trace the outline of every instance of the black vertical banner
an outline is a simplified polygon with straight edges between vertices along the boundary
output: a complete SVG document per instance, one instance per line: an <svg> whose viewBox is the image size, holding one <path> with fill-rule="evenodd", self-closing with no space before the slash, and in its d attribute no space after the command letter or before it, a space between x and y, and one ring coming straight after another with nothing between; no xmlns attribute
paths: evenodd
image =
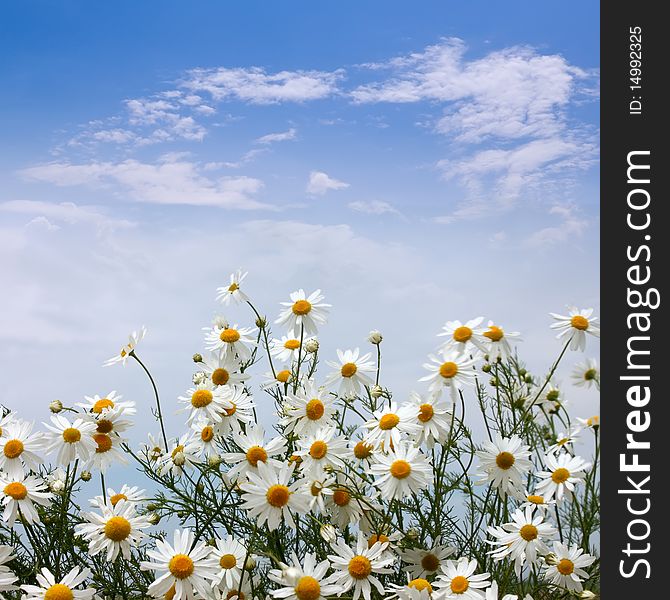
<svg viewBox="0 0 670 600"><path fill-rule="evenodd" d="M670 541L667 536L670 513L670 422L668 407L670 400L670 335L664 303L670 302L666 289L670 260L670 228L663 214L670 199L668 192L670 165L666 148L669 131L666 115L670 107L666 91L669 82L670 30L660 11L662 2L601 3L602 96L601 101L602 367L602 508L601 553L602 597L608 600L619 598L670 598L668 554Z"/></svg>

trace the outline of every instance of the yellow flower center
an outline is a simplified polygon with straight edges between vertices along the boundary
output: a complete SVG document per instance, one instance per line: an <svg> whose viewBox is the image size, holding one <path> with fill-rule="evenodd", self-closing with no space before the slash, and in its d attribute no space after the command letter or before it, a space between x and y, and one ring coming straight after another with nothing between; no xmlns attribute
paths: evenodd
<svg viewBox="0 0 670 600"><path fill-rule="evenodd" d="M570 323L572 327L578 330L583 331L587 330L589 326L589 322L588 319L580 315L576 315L571 318Z"/></svg>
<svg viewBox="0 0 670 600"><path fill-rule="evenodd" d="M290 492L288 487L284 485L273 485L268 490L266 494L266 499L270 505L276 508L280 508L284 506L289 502Z"/></svg>
<svg viewBox="0 0 670 600"><path fill-rule="evenodd" d="M268 457L266 450L262 447L258 446L252 446L247 450L246 454L246 458L249 464L250 464L254 467L256 467L259 461L265 463Z"/></svg>
<svg viewBox="0 0 670 600"><path fill-rule="evenodd" d="M298 300L293 304L292 309L293 313L298 316L302 316L306 315L311 311L312 307L311 303L306 300Z"/></svg>
<svg viewBox="0 0 670 600"><path fill-rule="evenodd" d="M527 497L527 501L531 502L531 503L539 505L543 505L544 503L544 497L539 495L528 495Z"/></svg>
<svg viewBox="0 0 670 600"><path fill-rule="evenodd" d="M289 370L283 370L276 373L276 380L282 383L285 383L289 381L291 375L291 371Z"/></svg>
<svg viewBox="0 0 670 600"><path fill-rule="evenodd" d="M351 499L349 492L345 489L339 488L334 491L333 496L333 502L338 506L342 507L348 505Z"/></svg>
<svg viewBox="0 0 670 600"><path fill-rule="evenodd" d="M191 402L192 406L197 409L205 407L210 404L213 400L213 395L211 391L204 389L200 389L195 391L192 395Z"/></svg>
<svg viewBox="0 0 670 600"><path fill-rule="evenodd" d="M70 427L63 430L62 436L64 441L71 444L74 443L79 442L81 438L81 432L75 428Z"/></svg>
<svg viewBox="0 0 670 600"><path fill-rule="evenodd" d="M457 594L461 594L468 590L469 586L469 582L467 578L460 575L456 575L451 581L450 587L452 592Z"/></svg>
<svg viewBox="0 0 670 600"><path fill-rule="evenodd" d="M519 534L524 540L529 542L536 539L538 536L538 528L531 524L526 524L520 528Z"/></svg>
<svg viewBox="0 0 670 600"><path fill-rule="evenodd" d="M367 578L370 574L372 570L372 566L369 559L367 557L360 555L356 555L349 561L348 568L349 574L355 579L361 580Z"/></svg>
<svg viewBox="0 0 670 600"><path fill-rule="evenodd" d="M27 488L23 483L19 482L12 482L5 486L4 493L15 500L22 500L26 498L28 494Z"/></svg>
<svg viewBox="0 0 670 600"><path fill-rule="evenodd" d="M228 291L232 293L233 292L237 291L239 289L239 285L236 283L234 282L229 286Z"/></svg>
<svg viewBox="0 0 670 600"><path fill-rule="evenodd" d="M103 398L96 401L93 405L91 411L99 415L103 410L114 407L114 403L111 399Z"/></svg>
<svg viewBox="0 0 670 600"><path fill-rule="evenodd" d="M325 411L325 406L321 400L317 398L313 398L306 404L306 408L305 410L307 418L311 420L318 420L324 415Z"/></svg>
<svg viewBox="0 0 670 600"><path fill-rule="evenodd" d="M295 350L299 348L300 346L300 340L296 339L287 339L284 344L284 348L290 350Z"/></svg>
<svg viewBox="0 0 670 600"><path fill-rule="evenodd" d="M229 373L226 369L218 368L213 371L211 376L212 382L216 385L226 385L231 377Z"/></svg>
<svg viewBox="0 0 670 600"><path fill-rule="evenodd" d="M219 337L222 342L231 344L237 342L240 338L240 334L236 329L226 328L220 332Z"/></svg>
<svg viewBox="0 0 670 600"><path fill-rule="evenodd" d="M112 421L106 419L102 419L97 422L97 426L96 430L100 433L110 433L113 429L114 426Z"/></svg>
<svg viewBox="0 0 670 600"><path fill-rule="evenodd" d="M353 451L356 458L360 460L366 459L371 456L373 447L369 445L362 441L356 443Z"/></svg>
<svg viewBox="0 0 670 600"><path fill-rule="evenodd" d="M593 416L588 419L587 420L587 426L592 427L599 426L599 416Z"/></svg>
<svg viewBox="0 0 670 600"><path fill-rule="evenodd" d="M419 590L417 591L427 590L430 595L433 591L432 585L425 579L421 578L418 578L413 580L408 583L408 587L413 588Z"/></svg>
<svg viewBox="0 0 670 600"><path fill-rule="evenodd" d="M110 501L112 505L112 506L116 506L116 504L122 500L126 500L128 499L126 495L122 493L118 493L110 497Z"/></svg>
<svg viewBox="0 0 670 600"><path fill-rule="evenodd" d="M469 327L465 326L460 326L454 330L453 337L454 340L461 343L464 343L471 339L473 332Z"/></svg>
<svg viewBox="0 0 670 600"><path fill-rule="evenodd" d="M551 477L553 482L557 484L562 484L570 477L570 473L567 469L563 468L558 468L553 472Z"/></svg>
<svg viewBox="0 0 670 600"><path fill-rule="evenodd" d="M357 372L358 368L355 363L349 362L342 365L341 370L341 375L346 378L350 378Z"/></svg>
<svg viewBox="0 0 670 600"><path fill-rule="evenodd" d="M315 497L320 495L322 493L323 487L322 483L317 481L314 481L310 487L310 491L311 495Z"/></svg>
<svg viewBox="0 0 670 600"><path fill-rule="evenodd" d="M450 379L454 377L458 372L458 367L456 363L449 361L442 363L439 369L439 372L442 377L446 379Z"/></svg>
<svg viewBox="0 0 670 600"><path fill-rule="evenodd" d="M210 426L205 426L201 431L201 432L200 436L202 441L206 443L210 442L213 439L214 435L214 431L212 427Z"/></svg>
<svg viewBox="0 0 670 600"><path fill-rule="evenodd" d="M110 436L106 434L101 433L97 433L92 436L97 445L96 448L96 453L104 453L112 449L112 440Z"/></svg>
<svg viewBox="0 0 670 600"><path fill-rule="evenodd" d="M295 594L299 600L318 600L321 594L321 588L319 583L315 578L305 575L300 578L294 588Z"/></svg>
<svg viewBox="0 0 670 600"><path fill-rule="evenodd" d="M560 394L559 390L551 390L547 392L546 397L548 401L554 402L558 400Z"/></svg>
<svg viewBox="0 0 670 600"><path fill-rule="evenodd" d="M433 418L434 414L434 410L431 404L426 403L421 405L420 404L418 418L421 422L425 423L429 421Z"/></svg>
<svg viewBox="0 0 670 600"><path fill-rule="evenodd" d="M9 459L14 459L20 456L24 450L24 445L22 441L17 439L11 439L6 442L4 446L4 452L5 456Z"/></svg>
<svg viewBox="0 0 670 600"><path fill-rule="evenodd" d="M558 444L556 445L562 446L569 442L570 440L570 438L563 438L555 442Z"/></svg>
<svg viewBox="0 0 670 600"><path fill-rule="evenodd" d="M104 530L105 536L109 539L115 542L120 542L126 539L130 535L131 529L131 525L129 521L123 517L119 516L115 516L110 518L105 525Z"/></svg>
<svg viewBox="0 0 670 600"><path fill-rule="evenodd" d="M513 466L515 462L515 458L512 453L511 453L505 451L498 454L496 458L496 464L500 469L507 470Z"/></svg>
<svg viewBox="0 0 670 600"><path fill-rule="evenodd" d="M392 476L398 479L404 479L408 477L411 473L411 465L407 461L403 460L396 460L391 464L390 468L390 472Z"/></svg>
<svg viewBox="0 0 670 600"><path fill-rule="evenodd" d="M499 327L493 325L488 327L490 328L482 334L492 341L497 342L501 340L504 336L503 330Z"/></svg>
<svg viewBox="0 0 670 600"><path fill-rule="evenodd" d="M381 543L385 543L390 542L390 540L387 535L381 534L373 534L368 540L368 549L371 549L374 544L378 542Z"/></svg>
<svg viewBox="0 0 670 600"><path fill-rule="evenodd" d="M597 370L592 368L587 370L584 373L584 379L587 381L595 380L597 377Z"/></svg>
<svg viewBox="0 0 670 600"><path fill-rule="evenodd" d="M574 570L574 563L570 559L564 558L559 561L557 565L557 570L563 575L567 576L572 574Z"/></svg>
<svg viewBox="0 0 670 600"><path fill-rule="evenodd" d="M221 556L219 562L220 568L228 570L234 568L237 564L237 558L232 554L228 553Z"/></svg>
<svg viewBox="0 0 670 600"><path fill-rule="evenodd" d="M310 456L314 459L319 460L325 457L328 451L328 447L326 443L321 440L316 440L311 446L309 452Z"/></svg>
<svg viewBox="0 0 670 600"><path fill-rule="evenodd" d="M177 579L183 580L191 576L194 571L194 564L192 559L188 556L184 554L175 554L170 560L168 566L170 573Z"/></svg>
<svg viewBox="0 0 670 600"><path fill-rule="evenodd" d="M165 594L164 596L164 600L173 600L173 599L176 594L176 587L174 583L172 585Z"/></svg>
<svg viewBox="0 0 670 600"><path fill-rule="evenodd" d="M237 408L237 405L233 402L231 402L232 406L229 408L225 408L224 410L227 417L233 416L236 412Z"/></svg>
<svg viewBox="0 0 670 600"><path fill-rule="evenodd" d="M59 583L51 586L45 591L44 596L44 600L73 600L74 595L71 589L66 585Z"/></svg>
<svg viewBox="0 0 670 600"><path fill-rule="evenodd" d="M421 561L421 565L424 570L430 572L436 572L440 566L440 562L437 556L431 553L426 553L423 557Z"/></svg>
<svg viewBox="0 0 670 600"><path fill-rule="evenodd" d="M399 416L394 413L384 414L380 419L379 424L379 428L386 431L395 428L399 424L400 420Z"/></svg>
<svg viewBox="0 0 670 600"><path fill-rule="evenodd" d="M237 598L237 600L245 600L245 594L242 592L238 590L232 590L228 592L226 596L226 600L232 600L233 598Z"/></svg>

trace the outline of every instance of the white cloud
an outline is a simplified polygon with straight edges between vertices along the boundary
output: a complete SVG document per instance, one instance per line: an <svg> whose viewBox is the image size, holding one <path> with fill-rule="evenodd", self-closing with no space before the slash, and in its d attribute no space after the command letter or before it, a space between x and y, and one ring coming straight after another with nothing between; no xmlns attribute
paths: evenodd
<svg viewBox="0 0 670 600"><path fill-rule="evenodd" d="M318 171L312 171L310 174L308 183L306 189L307 193L313 195L323 195L330 190L338 190L348 188L350 184L343 182L331 177L324 172Z"/></svg>
<svg viewBox="0 0 670 600"><path fill-rule="evenodd" d="M60 226L52 223L44 216L39 216L34 218L26 224L26 227L32 227L44 229L47 231L56 231L60 229Z"/></svg>
<svg viewBox="0 0 670 600"><path fill-rule="evenodd" d="M269 144L278 142L295 140L296 138L297 131L295 128L291 128L284 132L273 133L265 135L256 139L254 143L261 144Z"/></svg>
<svg viewBox="0 0 670 600"><path fill-rule="evenodd" d="M588 227L590 223L576 206L571 204L565 205L555 205L549 210L549 214L557 216L559 223L556 225L540 229L526 239L525 245L535 248L543 248L557 243L561 243L569 241L574 241L581 236Z"/></svg>
<svg viewBox="0 0 670 600"><path fill-rule="evenodd" d="M347 206L352 210L363 213L376 215L387 214L387 213L391 214L400 215L401 213L389 203L384 201L374 200L376 201L355 201L348 204Z"/></svg>

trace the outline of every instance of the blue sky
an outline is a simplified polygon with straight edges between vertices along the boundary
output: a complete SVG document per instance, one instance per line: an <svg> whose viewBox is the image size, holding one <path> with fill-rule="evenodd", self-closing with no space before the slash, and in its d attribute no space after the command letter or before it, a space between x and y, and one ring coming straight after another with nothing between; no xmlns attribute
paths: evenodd
<svg viewBox="0 0 670 600"><path fill-rule="evenodd" d="M144 394L144 384L134 371L98 368L134 328L147 324L146 356L155 367L168 404L189 386L191 353L201 349L200 329L218 312L213 293L238 266L249 270L249 292L271 317L291 290L321 288L335 308L322 340L328 349L363 346L369 328L384 330L388 367L387 383L401 397L417 385L425 355L435 349L437 332L446 319L467 319L482 314L523 333L521 352L538 371L546 367L559 348L548 329L547 311L561 312L567 304L599 307L598 97L598 3L474 2L260 3L186 2L27 2L4 3L0 11L0 174L1 275L6 292L0 300L2 381L0 402L42 419L42 406L55 397L74 403L83 395L116 389L131 397ZM575 392L578 417L597 412L594 396ZM231 310L231 321L249 321L243 310Z"/></svg>

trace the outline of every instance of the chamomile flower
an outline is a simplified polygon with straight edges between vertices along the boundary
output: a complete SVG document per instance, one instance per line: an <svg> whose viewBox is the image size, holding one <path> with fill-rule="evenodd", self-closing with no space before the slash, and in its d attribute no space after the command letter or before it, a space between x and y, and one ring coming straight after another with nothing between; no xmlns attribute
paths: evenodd
<svg viewBox="0 0 670 600"><path fill-rule="evenodd" d="M241 385L236 384L227 387L226 400L231 406L224 409L220 423L221 435L225 436L233 432L240 431L242 425L248 425L255 421L254 410L255 404L251 395L247 393Z"/></svg>
<svg viewBox="0 0 670 600"><path fill-rule="evenodd" d="M539 512L546 511L557 503L555 500L546 498L544 496L525 490L516 497L522 502L519 505L519 509L523 510L527 508L534 508Z"/></svg>
<svg viewBox="0 0 670 600"><path fill-rule="evenodd" d="M219 450L218 445L218 441L221 437L219 431L220 427L217 423L213 423L205 419L192 422L191 427L195 434L194 440L198 447L198 456L210 457L218 454Z"/></svg>
<svg viewBox="0 0 670 600"><path fill-rule="evenodd" d="M553 545L553 552L555 559L545 566L544 576L550 583L573 592L579 593L583 591L582 581L588 579L589 575L585 568L590 566L597 558L587 553L577 545L570 547L556 540Z"/></svg>
<svg viewBox="0 0 670 600"><path fill-rule="evenodd" d="M43 434L39 432L33 433L33 423L17 419L8 423L4 429L4 435L0 439L0 470L4 471L9 477L18 478L29 471L36 471L42 461L36 452L43 448Z"/></svg>
<svg viewBox="0 0 670 600"><path fill-rule="evenodd" d="M259 527L265 523L271 531L276 529L283 519L290 527L295 528L295 523L291 510L305 515L309 510L309 504L310 498L300 490L301 482L297 481L290 485L294 469L294 465L289 466L283 465L279 470L260 461L257 465L257 473L248 472L249 481L240 484L244 493L242 509L247 511L251 517L257 518Z"/></svg>
<svg viewBox="0 0 670 600"><path fill-rule="evenodd" d="M421 429L416 438L416 444L420 445L425 442L428 447L432 448L436 442L440 442L446 439L449 433L452 420L452 404L438 397L432 395L425 398L416 392L411 392L409 404L414 407L416 418Z"/></svg>
<svg viewBox="0 0 670 600"><path fill-rule="evenodd" d="M146 456L149 461L155 461L159 459L166 451L163 441L159 440L150 433L149 432L148 436L148 441L142 444L142 448Z"/></svg>
<svg viewBox="0 0 670 600"><path fill-rule="evenodd" d="M38 586L32 585L22 585L21 588L25 593L22 598L26 600L92 600L96 594L96 589L89 587L82 589L75 589L91 577L91 571L87 568L81 569L75 566L70 572L58 582L48 568L42 568L40 573L36 575Z"/></svg>
<svg viewBox="0 0 670 600"><path fill-rule="evenodd" d="M480 462L480 475L484 478L483 481L488 481L504 495L511 493L523 488L522 482L530 470L533 464L529 461L530 449L519 436L513 435L507 439L497 433L492 441L485 441L482 445L482 449L476 452Z"/></svg>
<svg viewBox="0 0 670 600"><path fill-rule="evenodd" d="M261 385L261 389L267 390L277 386L282 390L286 390L288 385L293 383L293 372L289 369L284 369L273 372L269 371L264 374L264 381Z"/></svg>
<svg viewBox="0 0 670 600"><path fill-rule="evenodd" d="M294 454L302 458L302 472L315 477L321 477L327 467L338 468L344 468L344 458L348 453L348 440L342 436L338 436L334 427L329 426L316 431L315 433L297 441L298 448Z"/></svg>
<svg viewBox="0 0 670 600"><path fill-rule="evenodd" d="M586 333L598 338L600 337L600 328L596 323L599 318L592 317L594 308L582 309L573 306L568 308L568 315L562 315L554 313L549 313L557 322L552 324L550 327L558 331L557 338L559 339L567 336L570 342L570 349L584 351L586 344Z"/></svg>
<svg viewBox="0 0 670 600"><path fill-rule="evenodd" d="M432 584L442 596L442 598L452 600L485 600L484 588L488 587L490 574L486 573L476 574L477 566L477 561L474 559L470 560L466 557L462 557L457 561L449 560L442 568L443 574Z"/></svg>
<svg viewBox="0 0 670 600"><path fill-rule="evenodd" d="M5 430L8 424L13 423L16 419L16 413L9 411L0 418L0 438L5 437Z"/></svg>
<svg viewBox="0 0 670 600"><path fill-rule="evenodd" d="M246 478L249 472L257 472L259 463L268 464L280 470L282 462L272 457L286 453L286 447L284 439L278 436L267 442L265 440L265 431L261 425L254 425L247 428L245 433L241 431L233 432L233 440L240 450L239 452L229 452L222 455L223 459L229 464L234 465L227 474L233 481L239 478Z"/></svg>
<svg viewBox="0 0 670 600"><path fill-rule="evenodd" d="M125 366L127 360L139 343L145 336L148 330L143 325L139 331L133 331L129 336L129 343L123 346L118 354L107 360L103 364L103 366L110 366L120 362Z"/></svg>
<svg viewBox="0 0 670 600"><path fill-rule="evenodd" d="M572 454L572 445L578 440L580 428L576 428L566 432L562 432L557 434L555 443L548 447L547 451L555 453L559 452L563 450L571 454Z"/></svg>
<svg viewBox="0 0 670 600"><path fill-rule="evenodd" d="M219 326L215 324L212 328L205 328L206 333L205 340L207 350L218 351L222 357L228 357L243 362L247 361L251 356L251 348L257 345L253 335L255 328L241 328L236 325Z"/></svg>
<svg viewBox="0 0 670 600"><path fill-rule="evenodd" d="M337 480L332 476L322 476L303 479L303 483L302 492L310 496L310 502L309 506L311 511L316 514L325 513L326 511L325 499L333 495L334 492L332 488Z"/></svg>
<svg viewBox="0 0 670 600"><path fill-rule="evenodd" d="M249 375L239 372L239 364L235 357L228 354L222 354L218 352L211 352L208 358L199 363L201 370L208 375L208 377L214 386L223 386L243 383L249 379Z"/></svg>
<svg viewBox="0 0 670 600"><path fill-rule="evenodd" d="M391 401L389 406L373 413L373 418L364 423L362 427L368 430L364 442L376 448L388 449L398 444L404 434L415 435L421 434L422 428L416 418L416 410L412 404L405 404L399 407L395 401Z"/></svg>
<svg viewBox="0 0 670 600"><path fill-rule="evenodd" d="M502 327L495 325L493 321L489 321L486 329L481 334L483 341L483 352L489 356L489 360L493 362L499 359L504 360L508 358L512 355L512 348L510 342L521 341L520 332L513 332L505 331Z"/></svg>
<svg viewBox="0 0 670 600"><path fill-rule="evenodd" d="M154 571L158 576L148 589L148 593L154 597L165 597L169 590L174 586L174 594L170 596L173 600L191 600L194 596L194 592L203 597L208 597L212 582L216 577L219 568L216 560L210 557L212 548L201 542L194 546L194 534L188 529L175 530L172 545L166 541L156 540L156 550L149 550L147 554L151 560L141 562L141 569Z"/></svg>
<svg viewBox="0 0 670 600"><path fill-rule="evenodd" d="M383 496L388 499L403 498L415 494L427 487L432 470L427 458L421 453L420 449L406 442L402 442L394 445L394 449L385 454L377 455L377 460L369 469L369 473L375 476L374 485L379 488Z"/></svg>
<svg viewBox="0 0 670 600"><path fill-rule="evenodd" d="M471 354L484 350L484 343L483 330L480 326L484 318L481 316L463 323L457 320L453 321L447 321L438 337L446 336L447 340L443 344L442 349L446 354L455 351L460 354L466 353Z"/></svg>
<svg viewBox="0 0 670 600"><path fill-rule="evenodd" d="M114 463L127 464L127 460L124 454L119 448L123 440L115 435L110 435L96 432L91 436L96 445L95 450L86 464L86 468L95 468L104 474L109 467Z"/></svg>
<svg viewBox="0 0 670 600"><path fill-rule="evenodd" d="M218 563L218 572L213 580L214 584L225 590L234 590L239 584L245 560L247 556L247 549L244 544L232 537L228 536L216 540L216 544L210 556Z"/></svg>
<svg viewBox="0 0 670 600"><path fill-rule="evenodd" d="M365 373L373 373L376 369L375 363L370 360L371 354L367 353L361 356L359 348L352 350L337 350L338 361L326 361L328 365L336 370L328 375L325 381L326 385L338 384L338 391L339 395L350 394L358 394L362 385L369 386L373 385L373 380Z"/></svg>
<svg viewBox="0 0 670 600"><path fill-rule="evenodd" d="M342 586L326 581L326 574L329 569L329 564L328 560L317 562L316 554L306 552L302 565L294 552L292 558L292 565L283 565L283 569L274 569L269 571L268 578L282 587L272 591L272 597L289 600L321 600L343 592Z"/></svg>
<svg viewBox="0 0 670 600"><path fill-rule="evenodd" d="M205 420L213 422L220 422L223 417L225 411L232 408L232 404L228 399L227 387L215 386L208 380L203 383L187 390L186 395L178 397L178 401L183 407L179 412L189 411L189 415L186 422L190 424L195 420Z"/></svg>
<svg viewBox="0 0 670 600"><path fill-rule="evenodd" d="M428 549L407 549L401 553L401 558L406 564L406 570L411 579L432 577L438 573L449 557L455 553L456 549L452 547L443 545L436 545Z"/></svg>
<svg viewBox="0 0 670 600"><path fill-rule="evenodd" d="M301 352L301 341L299 331L297 334L291 330L286 335L282 335L281 338L272 338L270 345L270 352L272 357L283 363L289 363L293 360L297 360L300 352Z"/></svg>
<svg viewBox="0 0 670 600"><path fill-rule="evenodd" d="M217 293L216 300L221 302L223 305L228 306L232 300L237 304L239 304L250 301L248 297L240 288L243 281L249 273L239 269L230 275L230 281L229 285L217 288Z"/></svg>
<svg viewBox="0 0 670 600"><path fill-rule="evenodd" d="M336 554L327 556L335 572L327 580L327 582L341 587L342 593L346 592L353 588L353 600L357 600L362 594L365 600L370 600L373 585L383 597L384 589L382 584L376 575L387 574L393 571L391 566L395 560L394 556L387 551L388 543L382 543L378 542L369 547L366 539L362 532L359 532L355 548L350 548L342 539L338 539L331 547Z"/></svg>
<svg viewBox="0 0 670 600"><path fill-rule="evenodd" d="M59 494L65 490L67 482L67 474L62 468L58 467L58 468L52 471L46 475L45 480L51 492Z"/></svg>
<svg viewBox="0 0 670 600"><path fill-rule="evenodd" d="M85 416L95 425L95 432L115 436L119 436L129 429L133 425L133 421L126 416L128 414L122 406L117 406L104 410L100 414L93 413L89 413Z"/></svg>
<svg viewBox="0 0 670 600"><path fill-rule="evenodd" d="M600 372L598 366L598 362L592 358L587 358L584 362L576 364L572 372L571 376L576 386L590 388L594 385L599 388L600 382Z"/></svg>
<svg viewBox="0 0 670 600"><path fill-rule="evenodd" d="M103 397L96 394L93 397L85 396L86 403L77 403L78 406L95 415L102 415L105 411L116 408L121 410L128 415L133 415L137 412L135 402L131 401L122 401L122 396L117 394L116 391L112 391Z"/></svg>
<svg viewBox="0 0 670 600"><path fill-rule="evenodd" d="M597 431L600 426L600 416L596 415L586 419L577 417L577 420L582 428L590 428Z"/></svg>
<svg viewBox="0 0 670 600"><path fill-rule="evenodd" d="M330 424L336 410L334 397L327 393L326 389L317 387L312 379L298 389L295 395L291 394L286 398L285 407L285 415L281 420L281 424L287 427L287 432L292 432L299 436L309 435L321 428Z"/></svg>
<svg viewBox="0 0 670 600"><path fill-rule="evenodd" d="M549 524L545 523L541 512L534 513L534 507L527 507L524 511L517 509L511 516L512 522L497 527L488 527L487 531L490 536L495 537L495 541L488 540L487 543L497 548L489 552L496 561L500 561L509 556L514 562L515 573L519 576L525 562L531 565L536 563L539 556L547 554L550 550L543 541L555 535L556 529Z"/></svg>
<svg viewBox="0 0 670 600"><path fill-rule="evenodd" d="M366 467L371 465L374 460L375 448L373 444L371 444L364 440L355 438L350 441L350 450L351 454L350 459L355 459L356 462L361 464Z"/></svg>
<svg viewBox="0 0 670 600"><path fill-rule="evenodd" d="M560 503L564 497L571 497L577 483L583 481L584 475L584 471L591 467L589 463L585 462L582 458L565 453L555 455L550 453L545 456L545 468L548 470L538 472L536 475L542 479L537 485L537 492L542 495L548 498L556 498L556 502Z"/></svg>
<svg viewBox="0 0 670 600"><path fill-rule="evenodd" d="M363 515L365 506L362 501L352 494L350 489L341 484L337 484L332 487L332 494L328 494L324 499L325 506L330 514L333 524L342 529L360 522Z"/></svg>
<svg viewBox="0 0 670 600"><path fill-rule="evenodd" d="M453 400L456 401L458 397L458 390L463 388L466 385L473 385L476 375L473 367L476 361L461 353L452 351L451 353L442 352L439 356L429 355L430 363L424 363L423 367L431 373L418 380L430 382L430 390L434 392L439 392L445 387L449 388Z"/></svg>
<svg viewBox="0 0 670 600"><path fill-rule="evenodd" d="M544 391L543 395L539 398L538 403L547 414L556 414L561 408L566 406L566 401L562 392L554 383L549 383Z"/></svg>
<svg viewBox="0 0 670 600"><path fill-rule="evenodd" d="M75 527L75 533L83 537L88 543L88 555L94 556L102 552L106 552L106 561L114 562L120 553L126 560L130 559L132 548L136 547L144 535L141 530L148 528L150 524L146 517L137 514L134 503L124 501L118 501L113 505L100 505L101 514L95 513L85 513L81 515L89 522L80 524Z"/></svg>
<svg viewBox="0 0 670 600"><path fill-rule="evenodd" d="M318 326L325 324L327 320L328 309L332 306L321 302L325 298L321 294L321 290L317 290L308 296L303 289L290 293L290 302L282 302L281 305L285 307L275 322L276 324L285 325L289 330L298 331L302 329L305 335L316 335L318 332Z"/></svg>
<svg viewBox="0 0 670 600"><path fill-rule="evenodd" d="M14 550L13 546L4 545L0 545L0 599L4 600L3 592L16 590L19 588L13 584L19 579L5 564L15 559Z"/></svg>
<svg viewBox="0 0 670 600"><path fill-rule="evenodd" d="M26 476L12 477L4 473L0 473L0 494L2 506L4 506L3 519L12 528L20 509L22 517L30 524L41 521L34 504L45 506L49 504L52 494L48 492L44 481L32 475Z"/></svg>
<svg viewBox="0 0 670 600"><path fill-rule="evenodd" d="M136 486L129 486L125 483L117 493L113 488L107 488L106 494L107 496L106 502L102 495L96 496L91 501L91 505L101 508L109 504L114 508L120 501L125 501L133 505L135 505L147 499L146 491Z"/></svg>
<svg viewBox="0 0 670 600"><path fill-rule="evenodd" d="M44 434L44 449L47 455L57 451L57 462L64 466L69 465L75 458L79 458L84 462L88 461L91 454L95 451L96 445L91 435L96 431L96 424L80 418L75 419L72 423L62 415L57 414L51 416L51 425L44 423L49 432Z"/></svg>
<svg viewBox="0 0 670 600"><path fill-rule="evenodd" d="M408 574L408 583L402 587L395 584L390 584L388 591L390 595L386 596L387 600L396 598L399 600L429 600L432 598L433 588L430 582L424 578L418 578L410 579Z"/></svg>
<svg viewBox="0 0 670 600"><path fill-rule="evenodd" d="M175 477L180 477L185 470L193 467L193 465L199 462L199 448L192 431L183 434L176 442L173 448L158 459L158 473L164 474L168 473Z"/></svg>

